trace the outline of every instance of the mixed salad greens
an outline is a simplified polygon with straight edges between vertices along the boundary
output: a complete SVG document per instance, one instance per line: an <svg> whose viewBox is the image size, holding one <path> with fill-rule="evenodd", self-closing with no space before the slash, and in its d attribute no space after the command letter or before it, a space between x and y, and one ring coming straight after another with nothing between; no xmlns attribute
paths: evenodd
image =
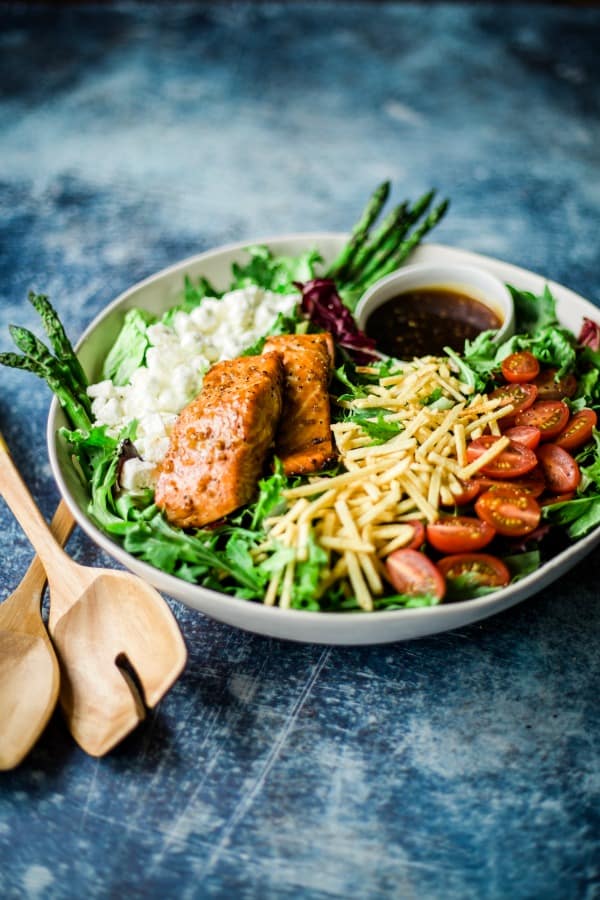
<svg viewBox="0 0 600 900"><path fill-rule="evenodd" d="M500 491L501 499L490 504L492 522L503 515L502 503L508 503L512 514L530 523L531 509L540 509L534 527L494 528L493 554L473 565L464 560L448 564L449 556L464 556L471 547L449 539L446 525L455 526L480 503L486 468L475 492L458 498L436 530L417 528L410 550L432 563L437 574L432 582L429 569L416 590L403 566L415 577L414 559L387 566L389 589L374 599L374 610L422 606L479 596L537 569L544 560L600 525L600 433L596 428L596 412L600 407L600 328L588 319L577 337L557 321L555 300L547 286L540 296L509 286L515 302L516 334L500 346L489 331L466 345L462 355L448 349L448 363L461 382L480 394L501 393L525 419L513 421L513 428L528 428L537 462L522 474L488 475L485 494ZM257 551L269 541L267 522L288 506L283 492L307 480L286 477L277 459L258 487L255 501L212 527L185 531L170 525L155 503L152 489L130 493L120 489L119 476L125 460L136 455L136 421L114 437L94 422L85 375L63 327L46 296L31 293L30 299L41 318L50 346L25 329L11 325L11 335L20 353L0 353L1 364L26 370L44 379L55 393L71 425L60 433L71 449L73 463L89 492L88 516L135 557L183 580L260 603L274 577L288 566L293 550L273 540L267 553ZM388 182L376 189L338 258L325 271L317 248L292 258L274 256L267 247L249 247L247 264L232 266L230 290L254 284L278 293L298 292L301 299L293 315L279 315L268 334L329 330L336 344L332 422L356 421L374 446L396 438L404 426L382 409L353 407L351 400L364 396L367 386L400 370L398 361L380 357L372 341L359 331L351 313L365 287L397 268L446 212L447 200L430 210L434 195L431 191L413 204L402 202L374 228L389 193ZM292 608L328 611L358 611L360 607L346 580L321 591L325 552L313 535L309 535L304 555L295 561L290 595ZM120 335L104 362L105 375L123 385L143 363L148 344L145 328L152 319L143 309L128 312ZM179 310L191 311L208 298L223 295L204 278L185 278L180 302L161 319L168 324ZM571 481L560 471L565 460L548 459L548 436L560 443L569 427L576 434L563 445L579 476ZM449 401L436 390L422 400L424 406L442 407ZM557 403L568 411L558 431L543 433L556 422ZM515 513L515 491L531 498ZM267 333L245 353L260 353ZM335 466L319 476L334 477L341 471ZM473 450L475 456L490 447L482 437L483 445ZM501 562L501 577L489 559ZM537 396L528 404L534 382ZM508 476L512 487L501 493ZM538 477L538 492L531 486Z"/></svg>

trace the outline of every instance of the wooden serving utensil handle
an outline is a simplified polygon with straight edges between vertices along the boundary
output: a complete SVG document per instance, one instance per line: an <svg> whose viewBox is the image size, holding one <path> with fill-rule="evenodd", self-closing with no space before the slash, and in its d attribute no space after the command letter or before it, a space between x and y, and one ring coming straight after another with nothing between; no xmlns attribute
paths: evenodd
<svg viewBox="0 0 600 900"><path fill-rule="evenodd" d="M39 556L35 555L19 584L18 591L2 603L1 609L5 624L19 631L36 633L39 629L40 613L40 604L47 578L45 570ZM54 537L61 546L65 545L76 522L62 499L54 514L50 527Z"/></svg>
<svg viewBox="0 0 600 900"><path fill-rule="evenodd" d="M71 564L71 560L65 554L40 512L14 463L2 434L0 432L0 493L3 497L22 527L41 560L48 576L67 561ZM73 526L71 515L65 504L61 504L63 509L59 511L59 530L67 530L66 537Z"/></svg>

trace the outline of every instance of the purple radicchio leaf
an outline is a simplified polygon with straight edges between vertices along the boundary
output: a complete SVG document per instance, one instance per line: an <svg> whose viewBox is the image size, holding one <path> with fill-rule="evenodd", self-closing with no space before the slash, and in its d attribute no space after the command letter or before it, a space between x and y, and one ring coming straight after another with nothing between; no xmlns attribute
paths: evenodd
<svg viewBox="0 0 600 900"><path fill-rule="evenodd" d="M375 348L376 341L359 329L351 312L344 304L336 289L335 281L319 277L303 284L295 283L302 293L301 310L316 327L330 332L338 345L342 348L359 364L367 364L380 357Z"/></svg>
<svg viewBox="0 0 600 900"><path fill-rule="evenodd" d="M586 317L584 317L578 340L578 343L583 346L587 346L596 351L600 350L600 326L592 320Z"/></svg>

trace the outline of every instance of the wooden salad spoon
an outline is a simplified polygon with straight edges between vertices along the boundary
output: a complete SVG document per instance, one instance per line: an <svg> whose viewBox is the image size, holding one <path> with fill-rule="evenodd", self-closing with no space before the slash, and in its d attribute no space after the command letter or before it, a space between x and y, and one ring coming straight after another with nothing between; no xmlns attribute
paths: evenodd
<svg viewBox="0 0 600 900"><path fill-rule="evenodd" d="M0 770L12 769L22 761L42 733L56 705L59 691L59 666L41 614L41 604L46 581L46 573L39 558L35 556L17 588L0 606L0 740ZM52 534L62 546L66 541L75 523L65 504L61 502L51 523Z"/></svg>
<svg viewBox="0 0 600 900"><path fill-rule="evenodd" d="M20 523L43 563L50 588L49 628L60 666L60 703L71 733L82 749L94 756L101 756L109 751L146 717L145 705L153 708L175 681L185 666L187 653L178 625L166 602L155 589L131 573L83 566L70 559L53 536L24 483L0 434L0 492Z"/></svg>

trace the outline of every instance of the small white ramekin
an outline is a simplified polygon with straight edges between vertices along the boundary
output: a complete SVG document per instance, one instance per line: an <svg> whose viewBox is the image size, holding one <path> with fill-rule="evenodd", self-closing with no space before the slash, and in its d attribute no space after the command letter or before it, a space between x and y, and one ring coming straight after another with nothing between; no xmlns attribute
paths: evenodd
<svg viewBox="0 0 600 900"><path fill-rule="evenodd" d="M502 281L484 269L473 266L460 264L422 264L408 266L385 277L372 285L361 298L356 308L355 315L359 327L364 330L371 314L384 303L392 298L419 288L444 289L464 294L487 306L500 318L502 324L493 339L499 343L513 335L515 325L513 299L508 289Z"/></svg>

